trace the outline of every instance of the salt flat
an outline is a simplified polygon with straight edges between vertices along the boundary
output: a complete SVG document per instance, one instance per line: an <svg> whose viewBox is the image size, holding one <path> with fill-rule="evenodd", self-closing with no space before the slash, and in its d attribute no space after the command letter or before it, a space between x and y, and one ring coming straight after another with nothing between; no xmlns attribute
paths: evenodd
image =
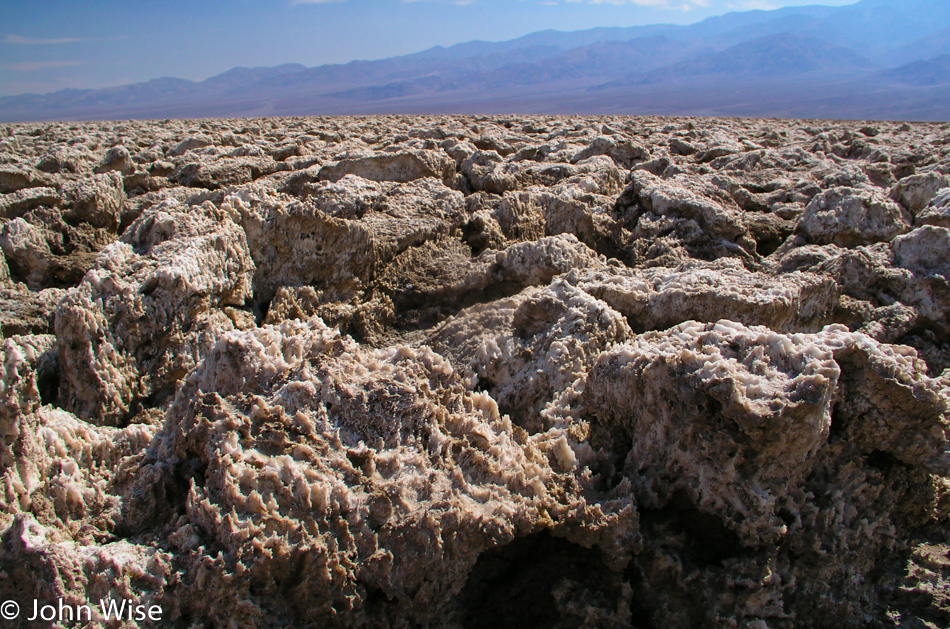
<svg viewBox="0 0 950 629"><path fill-rule="evenodd" d="M128 626L375 627L945 626L950 620L950 455L950 261L950 124L650 117L386 116L0 125L0 324L4 360L0 376L0 601L81 606L108 596L162 608L162 621L133 619Z"/></svg>

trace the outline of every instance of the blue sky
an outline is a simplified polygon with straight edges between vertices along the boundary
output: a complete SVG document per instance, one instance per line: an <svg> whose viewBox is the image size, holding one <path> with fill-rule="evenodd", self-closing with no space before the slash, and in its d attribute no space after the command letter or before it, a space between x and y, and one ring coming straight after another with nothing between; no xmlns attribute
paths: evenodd
<svg viewBox="0 0 950 629"><path fill-rule="evenodd" d="M168 76L200 80L237 66L267 66L293 62L309 66L363 59L375 59L476 39L501 41L543 29L575 30L600 26L627 26L656 23L688 23L731 11L809 4L845 5L853 0L187 0L0 0L0 97L28 92L43 93L69 87L104 87Z"/></svg>

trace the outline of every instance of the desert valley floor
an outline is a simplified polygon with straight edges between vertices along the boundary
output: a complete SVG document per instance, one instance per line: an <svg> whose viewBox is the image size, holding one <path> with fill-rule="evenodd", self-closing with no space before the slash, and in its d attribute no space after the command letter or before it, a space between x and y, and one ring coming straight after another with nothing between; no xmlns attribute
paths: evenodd
<svg viewBox="0 0 950 629"><path fill-rule="evenodd" d="M0 601L15 601L22 614L0 626L275 627L943 627L950 621L950 124L658 118L390 116L0 125ZM102 622L95 602L109 597L161 608L161 618ZM91 605L88 622L28 621L35 604Z"/></svg>

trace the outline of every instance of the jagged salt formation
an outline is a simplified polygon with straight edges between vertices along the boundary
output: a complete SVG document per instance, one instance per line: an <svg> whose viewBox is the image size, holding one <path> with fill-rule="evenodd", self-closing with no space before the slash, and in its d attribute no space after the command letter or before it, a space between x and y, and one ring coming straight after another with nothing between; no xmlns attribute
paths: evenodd
<svg viewBox="0 0 950 629"><path fill-rule="evenodd" d="M128 622L121 626L650 627L946 626L950 621L950 266L950 127L943 125L550 117L383 117L9 126L0 128L0 436L0 600L87 603L109 595L161 606L163 622Z"/></svg>

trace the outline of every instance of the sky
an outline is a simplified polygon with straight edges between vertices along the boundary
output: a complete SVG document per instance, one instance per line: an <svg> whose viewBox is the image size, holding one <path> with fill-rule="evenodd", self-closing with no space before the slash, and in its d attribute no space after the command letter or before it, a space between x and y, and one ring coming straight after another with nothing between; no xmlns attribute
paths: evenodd
<svg viewBox="0 0 950 629"><path fill-rule="evenodd" d="M473 40L502 41L545 29L569 31L602 26L628 26L662 23L686 24L728 12L809 4L846 5L854 0L0 0L0 96L49 92L67 88L96 88L131 83L169 76L199 81L238 66L270 66L294 62L308 66L388 57Z"/></svg>

